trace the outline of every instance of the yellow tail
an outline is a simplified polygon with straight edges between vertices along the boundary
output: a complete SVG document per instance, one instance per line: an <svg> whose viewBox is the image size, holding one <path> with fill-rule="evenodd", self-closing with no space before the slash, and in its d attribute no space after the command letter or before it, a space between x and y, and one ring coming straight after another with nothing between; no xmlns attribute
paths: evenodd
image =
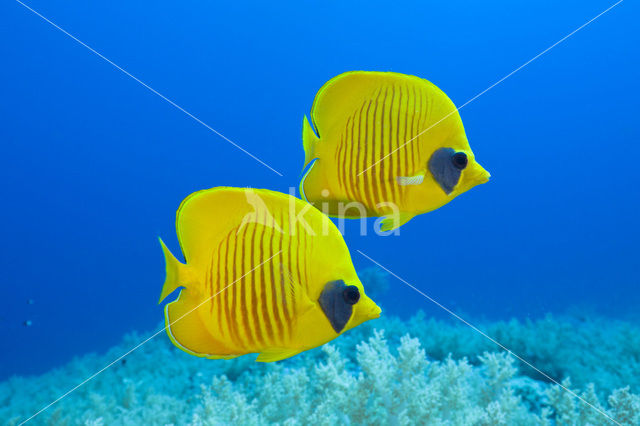
<svg viewBox="0 0 640 426"><path fill-rule="evenodd" d="M316 135L313 130L306 116L304 116L303 123L303 132L302 136L303 140L303 145L305 153L305 162L303 168L307 166L315 157L316 150L316 146L320 139Z"/></svg>
<svg viewBox="0 0 640 426"><path fill-rule="evenodd" d="M184 264L177 260L173 254L169 250L161 239L159 238L165 258L166 270L166 277L158 303L160 303L171 293L179 287L194 283L192 274L187 265Z"/></svg>

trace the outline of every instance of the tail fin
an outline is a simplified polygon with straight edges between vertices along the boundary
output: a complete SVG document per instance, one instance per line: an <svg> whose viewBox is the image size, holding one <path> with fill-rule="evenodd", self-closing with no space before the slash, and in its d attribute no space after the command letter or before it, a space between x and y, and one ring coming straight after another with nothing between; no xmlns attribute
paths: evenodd
<svg viewBox="0 0 640 426"><path fill-rule="evenodd" d="M186 265L177 260L169 250L161 239L159 238L165 258L166 270L166 277L158 303L161 303L168 295L179 287L194 283L194 282L191 272Z"/></svg>
<svg viewBox="0 0 640 426"><path fill-rule="evenodd" d="M320 139L316 135L313 130L306 116L304 116L303 123L303 132L302 137L303 141L303 145L305 153L305 159L304 168L315 158L315 154L316 146Z"/></svg>

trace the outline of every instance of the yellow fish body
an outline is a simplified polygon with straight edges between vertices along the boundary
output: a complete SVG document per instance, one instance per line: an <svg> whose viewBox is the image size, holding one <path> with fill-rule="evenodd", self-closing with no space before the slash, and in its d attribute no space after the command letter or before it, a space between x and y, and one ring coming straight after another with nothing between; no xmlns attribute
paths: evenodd
<svg viewBox="0 0 640 426"><path fill-rule="evenodd" d="M303 143L305 151L305 166L314 161L301 181L300 190L305 199L329 214L338 217L387 216L381 223L381 230L395 229L415 216L439 208L470 188L487 181L490 174L478 164L469 146L461 119L454 104L442 91L429 81L413 76L389 72L374 72L357 71L342 74L328 81L317 93L311 111L311 119L317 136L305 116L303 124Z"/></svg>
<svg viewBox="0 0 640 426"><path fill-rule="evenodd" d="M261 190L220 187L197 192L187 197L178 208L176 223L178 237L187 264L180 263L161 241L166 261L166 279L159 302L179 287L183 287L177 299L165 306L166 329L171 341L179 348L193 355L210 358L230 358L249 353L259 353L257 361L277 361L323 344L365 321L379 316L380 308L366 295L353 267L347 246L338 230L328 218L308 204L291 196L266 190Z"/></svg>

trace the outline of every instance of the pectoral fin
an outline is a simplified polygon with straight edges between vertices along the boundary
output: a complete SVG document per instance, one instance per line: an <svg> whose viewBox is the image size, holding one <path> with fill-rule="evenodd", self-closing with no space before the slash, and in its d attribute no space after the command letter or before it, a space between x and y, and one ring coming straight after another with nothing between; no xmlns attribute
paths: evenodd
<svg viewBox="0 0 640 426"><path fill-rule="evenodd" d="M418 185L422 184L425 176L425 172L424 171L412 176L407 177L405 176L400 176L396 177L396 180L398 184L402 186L413 185Z"/></svg>

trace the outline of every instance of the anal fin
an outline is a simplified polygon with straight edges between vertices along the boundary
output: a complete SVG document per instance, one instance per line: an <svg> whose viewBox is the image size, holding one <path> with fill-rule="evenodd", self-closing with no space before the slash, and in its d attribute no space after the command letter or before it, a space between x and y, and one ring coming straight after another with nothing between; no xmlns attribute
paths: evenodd
<svg viewBox="0 0 640 426"><path fill-rule="evenodd" d="M289 358L301 352L300 350L296 349L270 348L262 351L257 357L256 362L272 362L279 361L284 359Z"/></svg>
<svg viewBox="0 0 640 426"><path fill-rule="evenodd" d="M385 219L380 220L380 231L385 232L391 231L396 229L406 223L414 217L414 215L409 213L400 213L397 217L391 216L387 216L383 218Z"/></svg>
<svg viewBox="0 0 640 426"><path fill-rule="evenodd" d="M208 309L208 304L201 304L200 300L188 289L183 289L176 300L170 303L165 306L165 321L167 334L174 345L180 349L192 355L213 359L227 359L234 358L243 354L228 354L229 350L225 346L223 342L216 339L207 328L203 321L199 311Z"/></svg>

